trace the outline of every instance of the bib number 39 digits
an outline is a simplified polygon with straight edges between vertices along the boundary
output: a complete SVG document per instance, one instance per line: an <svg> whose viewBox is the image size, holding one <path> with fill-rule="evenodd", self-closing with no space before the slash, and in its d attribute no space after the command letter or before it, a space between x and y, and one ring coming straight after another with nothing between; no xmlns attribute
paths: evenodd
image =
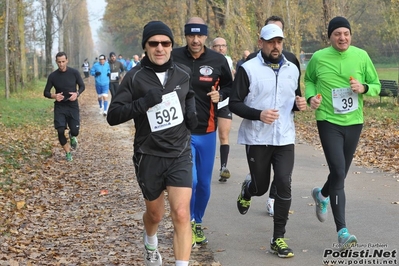
<svg viewBox="0 0 399 266"><path fill-rule="evenodd" d="M354 93L351 89L352 88L339 88L335 89L332 89L332 96L334 111L335 114L345 114L354 111L358 109L358 94Z"/></svg>

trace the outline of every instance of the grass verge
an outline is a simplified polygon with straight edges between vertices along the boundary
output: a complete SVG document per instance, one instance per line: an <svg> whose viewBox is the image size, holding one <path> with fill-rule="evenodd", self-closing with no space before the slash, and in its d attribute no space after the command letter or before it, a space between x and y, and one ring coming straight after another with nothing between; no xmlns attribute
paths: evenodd
<svg viewBox="0 0 399 266"><path fill-rule="evenodd" d="M19 188L19 182L26 182L19 178L27 173L33 173L35 169L40 168L42 160L52 154L50 137L52 136L52 117L53 101L43 97L44 82L37 82L29 88L20 93L11 94L10 99L0 98L0 192Z"/></svg>

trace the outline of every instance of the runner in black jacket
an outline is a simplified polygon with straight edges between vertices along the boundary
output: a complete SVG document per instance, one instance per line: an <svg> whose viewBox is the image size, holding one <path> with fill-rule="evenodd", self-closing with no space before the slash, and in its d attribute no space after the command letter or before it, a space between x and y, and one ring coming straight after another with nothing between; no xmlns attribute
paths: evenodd
<svg viewBox="0 0 399 266"><path fill-rule="evenodd" d="M193 157L193 193L191 201L191 214L193 234L192 245L207 243L207 239L204 234L202 226L202 221L210 196L212 175L216 151L216 139L217 119L216 114L218 102L229 97L230 92L232 85L232 77L230 68L224 56L206 47L205 42L207 38L208 28L202 18L195 17L189 19L185 26L185 35L187 46L179 48L173 50L172 54L175 61L186 65L191 68L192 73L191 77L193 90L195 91L195 97L198 120L198 125L192 132L192 138L191 145Z"/></svg>
<svg viewBox="0 0 399 266"><path fill-rule="evenodd" d="M145 199L146 210L143 215L144 229L144 251L145 265L162 266L162 258L158 251L158 239L157 234L158 226L165 213L165 198L164 189L168 191L168 197L174 229L174 238L173 245L176 262L180 265L188 265L191 251L190 205L192 177L192 160L190 143L191 141L190 130L195 128L197 124L194 93L190 86L190 69L183 65L176 64L172 60L171 53L173 45L173 35L169 27L160 21L151 21L144 28L142 42L142 46L146 53L140 64L128 72L123 79L112 101L108 111L107 120L110 125L116 125L134 119L136 131L134 141L134 151L133 160L135 168L136 177Z"/></svg>
<svg viewBox="0 0 399 266"><path fill-rule="evenodd" d="M58 138L61 145L66 153L66 157L67 161L72 161L71 147L77 149L77 137L79 133L80 123L79 105L77 100L79 95L86 89L82 78L78 70L71 68L67 66L68 62L67 56L65 52L60 52L56 54L56 62L58 66L58 69L51 73L48 77L44 92L44 96L47 98L54 99L54 126L58 133ZM65 136L65 131L68 125L69 128L70 146ZM55 89L55 93L50 93L53 86Z"/></svg>

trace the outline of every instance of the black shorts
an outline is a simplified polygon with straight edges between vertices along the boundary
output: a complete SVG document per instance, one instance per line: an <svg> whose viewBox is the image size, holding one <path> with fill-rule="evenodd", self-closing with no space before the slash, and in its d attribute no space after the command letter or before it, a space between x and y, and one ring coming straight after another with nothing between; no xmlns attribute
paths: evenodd
<svg viewBox="0 0 399 266"><path fill-rule="evenodd" d="M79 108L78 104L74 105L55 103L54 108L54 125L55 129L57 129L62 127L67 128L67 126L71 129L79 128L80 124L80 121Z"/></svg>
<svg viewBox="0 0 399 266"><path fill-rule="evenodd" d="M89 76L89 72L84 72L85 79L86 78L90 77Z"/></svg>
<svg viewBox="0 0 399 266"><path fill-rule="evenodd" d="M222 108L217 110L217 117L228 119L232 120L232 113L229 109L228 105L223 107Z"/></svg>
<svg viewBox="0 0 399 266"><path fill-rule="evenodd" d="M144 198L150 201L157 199L166 188L167 186L178 187L192 187L192 157L191 152L187 152L186 155L176 158L167 158L143 154L135 154L133 157L133 161L136 173L136 177L142 192Z"/></svg>

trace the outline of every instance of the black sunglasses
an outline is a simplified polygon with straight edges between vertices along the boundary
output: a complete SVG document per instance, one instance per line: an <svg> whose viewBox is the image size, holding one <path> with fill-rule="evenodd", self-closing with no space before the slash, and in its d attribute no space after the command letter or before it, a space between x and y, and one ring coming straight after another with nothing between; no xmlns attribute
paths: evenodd
<svg viewBox="0 0 399 266"><path fill-rule="evenodd" d="M170 47L172 43L171 41L160 41L162 42L154 41L148 41L148 45L151 47L155 48L156 46L157 48L160 43L162 46L163 47Z"/></svg>

